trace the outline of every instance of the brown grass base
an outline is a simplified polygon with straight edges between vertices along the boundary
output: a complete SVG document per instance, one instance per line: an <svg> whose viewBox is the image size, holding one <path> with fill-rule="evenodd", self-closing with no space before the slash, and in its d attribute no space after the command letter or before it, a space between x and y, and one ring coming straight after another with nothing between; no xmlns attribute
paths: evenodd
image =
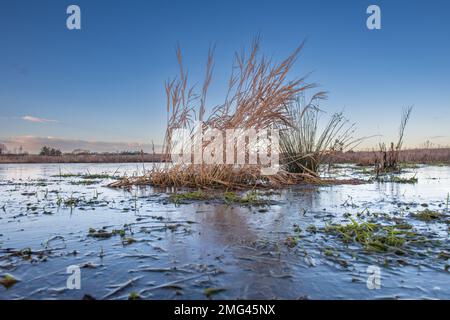
<svg viewBox="0 0 450 320"><path fill-rule="evenodd" d="M231 165L189 165L183 166L179 165L171 166L166 165L152 170L148 174L138 177L123 178L110 184L109 187L127 187L135 185L149 185L157 187L171 187L204 188L237 189L262 188L276 188L303 183L319 183L320 179L310 175L289 173L285 171L281 170L276 174L267 176L261 175L259 166L245 166L237 168Z"/></svg>
<svg viewBox="0 0 450 320"><path fill-rule="evenodd" d="M165 188L170 187L181 188L210 189L242 190L255 188L262 189L275 189L302 184L319 184L323 185L332 184L359 184L364 182L356 179L346 180L324 180L312 175L301 173L290 173L281 169L277 174L266 176L260 174L260 167L256 166L246 166L237 168L229 165L203 166L190 165L188 166L178 166L166 166L154 169L144 176L134 177L126 177L107 185L110 187L118 188L122 187L126 188L134 186L146 186L146 185Z"/></svg>

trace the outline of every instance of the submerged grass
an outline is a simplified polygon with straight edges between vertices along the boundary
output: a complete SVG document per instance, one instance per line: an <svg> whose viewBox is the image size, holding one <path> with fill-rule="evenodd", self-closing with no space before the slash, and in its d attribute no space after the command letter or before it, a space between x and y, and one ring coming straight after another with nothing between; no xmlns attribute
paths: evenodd
<svg viewBox="0 0 450 320"><path fill-rule="evenodd" d="M211 298L214 295L220 293L227 290L225 289L227 288L208 288L204 289L204 294L207 298Z"/></svg>
<svg viewBox="0 0 450 320"><path fill-rule="evenodd" d="M351 223L339 225L329 225L325 227L325 232L328 233L337 235L344 243L358 243L364 247L368 251L385 252L390 251L394 251L397 253L402 253L398 250L406 244L408 240L416 236L416 232L408 231L412 228L397 227L396 225L390 226L383 226L375 223L359 221L351 219Z"/></svg>
<svg viewBox="0 0 450 320"><path fill-rule="evenodd" d="M241 195L233 191L227 191L223 193L208 193L202 190L196 190L198 191L193 191L181 193L175 193L170 195L169 200L177 205L194 201L213 200L226 203L224 204L238 204L244 206L253 206L266 205L270 203L270 201L266 199L262 199L260 193L254 190L246 192Z"/></svg>
<svg viewBox="0 0 450 320"><path fill-rule="evenodd" d="M111 175L106 173L94 174L88 173L84 174L80 173L61 173L56 175L52 175L52 177L61 178L79 178L88 180L109 179L117 179L118 177L114 175Z"/></svg>
<svg viewBox="0 0 450 320"><path fill-rule="evenodd" d="M75 207L83 200L80 198L76 198L72 196L68 197L70 198L65 199L58 197L57 202L57 204L58 206L62 204L67 207Z"/></svg>
<svg viewBox="0 0 450 320"><path fill-rule="evenodd" d="M441 219L444 216L440 212L431 210L429 209L425 209L425 210L414 213L411 214L411 216L419 220L423 221L428 222Z"/></svg>
<svg viewBox="0 0 450 320"><path fill-rule="evenodd" d="M268 204L268 200L262 199L261 199L260 195L257 191L253 190L248 192L241 196L239 195L234 192L230 192L230 191L224 193L224 199L227 204L236 203L242 205L250 205L248 206L257 205L261 205Z"/></svg>
<svg viewBox="0 0 450 320"><path fill-rule="evenodd" d="M20 281L18 280L11 275L10 274L6 274L1 278L0 279L0 284L6 288L7 289L8 289L15 285L15 284Z"/></svg>
<svg viewBox="0 0 450 320"><path fill-rule="evenodd" d="M85 179L87 180L75 181L71 181L70 184L73 185L91 185L98 184L102 181L101 180L97 180Z"/></svg>
<svg viewBox="0 0 450 320"><path fill-rule="evenodd" d="M444 260L449 260L450 258L450 253L448 252L442 251L438 254L438 258Z"/></svg>
<svg viewBox="0 0 450 320"><path fill-rule="evenodd" d="M140 300L142 299L139 293L135 291L134 291L130 292L130 293L128 297L128 300Z"/></svg>
<svg viewBox="0 0 450 320"><path fill-rule="evenodd" d="M130 238L126 238L126 233L125 229L113 229L112 231L108 231L105 229L99 229L97 230L93 228L90 228L88 232L88 236L90 237L102 239L107 239L112 237L113 236L118 235L122 238L122 242L125 243L131 244L131 243L135 242L134 239Z"/></svg>
<svg viewBox="0 0 450 320"><path fill-rule="evenodd" d="M410 184L414 184L418 182L418 178L414 176L415 177L407 178L400 177L398 176L391 175L387 176L377 176L379 177L375 178L375 181L385 183L393 183Z"/></svg>
<svg viewBox="0 0 450 320"><path fill-rule="evenodd" d="M179 204L187 201L206 200L210 199L210 196L202 190L197 190L199 191L195 191L183 193L179 193L171 194L170 197L170 201L176 204Z"/></svg>

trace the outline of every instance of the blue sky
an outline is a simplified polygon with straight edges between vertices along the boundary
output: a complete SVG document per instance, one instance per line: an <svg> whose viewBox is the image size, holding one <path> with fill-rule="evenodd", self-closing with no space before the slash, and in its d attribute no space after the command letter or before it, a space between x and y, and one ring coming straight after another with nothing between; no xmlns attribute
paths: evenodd
<svg viewBox="0 0 450 320"><path fill-rule="evenodd" d="M329 91L329 99L321 106L329 112L344 110L347 117L358 125L358 136L383 135L365 142L364 147L376 146L379 141L389 141L396 136L402 106L414 105L413 115L406 134L406 145L415 146L428 140L441 145L450 145L450 2L445 0L423 1L392 0L388 1L363 0L345 1L255 1L214 1L173 1L151 0L141 1L65 0L45 1L1 0L0 5L0 140L12 143L19 141L32 149L32 143L26 144L25 139L53 137L61 141L90 141L137 143L161 142L165 127L165 104L164 81L178 73L174 47L179 43L183 49L185 61L194 82L201 82L208 46L216 44L216 63L208 104L215 105L221 102L231 66L233 53L247 45L257 33L261 35L263 52L275 59L283 58L307 37L307 43L291 75L299 76L312 72L308 80L321 84L321 89ZM75 3L81 8L82 30L67 30L66 25L66 7ZM366 9L372 3L381 7L382 30L366 29Z"/></svg>

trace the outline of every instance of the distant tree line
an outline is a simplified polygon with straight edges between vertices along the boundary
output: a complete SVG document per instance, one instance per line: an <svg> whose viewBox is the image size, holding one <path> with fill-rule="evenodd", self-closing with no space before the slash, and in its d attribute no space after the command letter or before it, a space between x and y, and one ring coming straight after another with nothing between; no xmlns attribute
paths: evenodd
<svg viewBox="0 0 450 320"><path fill-rule="evenodd" d="M43 146L40 151L39 155L44 156L61 156L62 154L61 150L53 148L47 147L48 146Z"/></svg>
<svg viewBox="0 0 450 320"><path fill-rule="evenodd" d="M51 156L74 155L85 155L83 156L92 155L103 155L110 156L108 155L136 156L140 156L147 155L150 154L142 150L136 151L131 151L127 150L111 152L92 152L88 150L76 149L71 152L67 153L63 153L60 149L53 148L48 146L43 146L40 150L38 154L42 156ZM14 148L14 150L8 150L6 145L0 142L0 155L26 155L30 154L26 151L24 151L22 145L18 148Z"/></svg>

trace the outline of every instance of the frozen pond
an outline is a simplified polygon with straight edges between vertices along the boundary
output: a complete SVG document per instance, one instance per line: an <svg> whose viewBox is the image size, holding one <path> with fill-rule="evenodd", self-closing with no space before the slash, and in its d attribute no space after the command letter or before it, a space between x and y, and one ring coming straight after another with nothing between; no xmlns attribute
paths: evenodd
<svg viewBox="0 0 450 320"><path fill-rule="evenodd" d="M403 299L408 298L431 299L450 299L449 220L450 166L421 166L404 169L403 178L417 177L417 183L379 182L325 186L307 185L261 194L272 201L263 206L246 206L213 200L174 203L167 192L150 188L112 189L105 186L116 177L144 171L144 164L0 164L0 276L8 275L19 281L8 288L0 286L0 299L79 299L88 296L98 299L127 299L131 294L150 299L273 299ZM327 226L350 223L354 221L375 221L388 225L407 226L415 238L408 239L401 249L374 253L356 242L345 243L336 233L325 232ZM341 165L324 174L335 177L370 179L370 171L349 165ZM67 289L68 266L79 266L81 271L81 289ZM370 290L367 285L369 266L380 271L380 288ZM415 218L414 214L425 210L439 213L439 218L427 221ZM145 164L146 170L153 164Z"/></svg>

